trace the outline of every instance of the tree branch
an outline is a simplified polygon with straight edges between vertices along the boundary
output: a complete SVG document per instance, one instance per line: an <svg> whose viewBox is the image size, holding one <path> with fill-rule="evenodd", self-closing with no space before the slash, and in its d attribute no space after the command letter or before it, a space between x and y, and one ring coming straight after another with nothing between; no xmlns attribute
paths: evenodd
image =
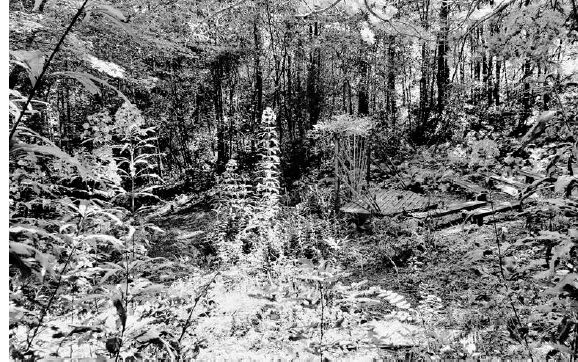
<svg viewBox="0 0 578 362"><path fill-rule="evenodd" d="M379 15L373 10L368 2L368 0L364 0L364 2L365 6L369 13L378 19L386 23L399 35L400 35L417 38L417 39L426 41L430 41L430 39L425 38L419 34L419 31L413 25L408 23L404 24L405 25L412 28L416 33L416 34L403 33L397 29L393 25L391 20L387 19L385 19Z"/></svg>
<svg viewBox="0 0 578 362"><path fill-rule="evenodd" d="M210 15L205 19L199 23L193 28L190 30L192 31L196 30L199 26L207 22L211 19L215 17L219 14L226 11L233 9L241 5L248 0L241 0L237 2L223 8L215 12Z"/></svg>
<svg viewBox="0 0 578 362"><path fill-rule="evenodd" d="M343 0L337 0L335 1L327 7L322 9L317 10L313 10L308 13L304 14L299 14L295 15L295 17L300 18L305 18L309 16L322 13L329 10L334 7Z"/></svg>
<svg viewBox="0 0 578 362"><path fill-rule="evenodd" d="M89 0L85 0L74 16L71 22L61 37L46 63L44 64L43 68L32 89L28 97L26 102L23 107L23 110L14 124L10 132L9 137L9 141L11 141L16 131L18 126L22 119L27 109L40 86L41 81L52 61L54 57L59 50L66 37L71 30L74 25L79 18Z"/></svg>
<svg viewBox="0 0 578 362"><path fill-rule="evenodd" d="M463 37L467 36L467 34L468 34L479 25L484 22L499 14L503 11L509 6L517 0L506 0L500 4L497 8L490 13L477 20L467 28L465 32L462 36Z"/></svg>

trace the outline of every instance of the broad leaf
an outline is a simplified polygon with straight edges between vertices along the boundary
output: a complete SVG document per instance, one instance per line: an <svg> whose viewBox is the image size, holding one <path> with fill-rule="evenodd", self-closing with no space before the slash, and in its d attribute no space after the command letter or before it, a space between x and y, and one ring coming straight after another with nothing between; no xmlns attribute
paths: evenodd
<svg viewBox="0 0 578 362"><path fill-rule="evenodd" d="M29 245L23 243L10 241L9 246L9 250L19 255L30 256L37 252L38 252L35 248Z"/></svg>
<svg viewBox="0 0 578 362"><path fill-rule="evenodd" d="M76 167L79 174L83 179L88 178L92 178L91 172L83 166L80 163L77 159L69 155L61 150L57 147L50 145L41 145L29 144L17 141L15 141L10 143L10 153L15 153L20 151L24 152L28 152L45 155L53 156L72 165Z"/></svg>
<svg viewBox="0 0 578 362"><path fill-rule="evenodd" d="M32 50L28 51L24 50L20 50L11 52L11 53L16 59L18 64L23 66L27 71L33 88L42 72L45 60L45 55L43 52L36 50Z"/></svg>
<svg viewBox="0 0 578 362"><path fill-rule="evenodd" d="M111 17L120 21L125 22L127 21L127 19L121 11L109 5L103 4L99 4L91 7L89 10L95 13L101 13Z"/></svg>
<svg viewBox="0 0 578 362"><path fill-rule="evenodd" d="M123 247L123 242L115 237L110 235L100 234L91 234L89 235L83 235L82 238L86 241L88 242L93 241L102 241L107 242L111 244L119 250Z"/></svg>
<svg viewBox="0 0 578 362"><path fill-rule="evenodd" d="M121 91L114 87L104 80L86 73L79 72L65 71L60 72L55 72L50 75L59 75L69 77L75 79L85 86L90 93L95 94L100 94L100 90L95 84L95 82L103 85L115 91L119 97L128 102L128 100L124 94Z"/></svg>

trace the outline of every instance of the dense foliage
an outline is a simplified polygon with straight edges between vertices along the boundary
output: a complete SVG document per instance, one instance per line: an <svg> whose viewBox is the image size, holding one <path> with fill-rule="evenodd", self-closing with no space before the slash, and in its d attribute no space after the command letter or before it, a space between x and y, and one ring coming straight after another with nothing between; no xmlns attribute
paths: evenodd
<svg viewBox="0 0 578 362"><path fill-rule="evenodd" d="M66 0L10 0L9 129L9 165L10 357L31 360L49 357L217 358L221 357L346 358L533 357L576 358L578 349L578 119L578 6L574 0L435 1L327 0L310 1ZM401 212L396 216L377 218L384 207L375 195L378 189L410 191L428 200L425 214ZM484 214L468 213L465 219L433 218L432 201L441 208L464 199L491 202ZM455 178L483 184L483 192L457 191ZM497 216L503 200L515 202L518 209Z"/></svg>

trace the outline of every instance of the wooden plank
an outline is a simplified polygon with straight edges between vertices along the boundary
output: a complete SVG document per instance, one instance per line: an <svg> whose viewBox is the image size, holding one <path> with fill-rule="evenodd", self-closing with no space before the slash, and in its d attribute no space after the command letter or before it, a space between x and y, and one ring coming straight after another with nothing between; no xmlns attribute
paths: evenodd
<svg viewBox="0 0 578 362"><path fill-rule="evenodd" d="M399 213L423 210L430 208L435 207L435 204L430 204L430 200L426 197L420 195L409 191L395 190L378 190L373 195L376 203L379 208L379 212L373 212L373 214L382 216L399 214ZM372 214L363 201L353 201L344 205L340 210L345 213L361 215L368 215Z"/></svg>
<svg viewBox="0 0 578 362"><path fill-rule="evenodd" d="M402 197L398 197L394 198L390 205L382 205L382 215L393 215L405 212L410 212L415 211L424 210L428 208L434 208L438 205L434 203L430 203L430 200L426 197L420 195L409 191L404 191L398 195Z"/></svg>
<svg viewBox="0 0 578 362"><path fill-rule="evenodd" d="M387 202L383 203L383 207L384 211L387 210L399 210L405 203L409 202L409 197L410 199L411 195L398 193L399 194L392 194Z"/></svg>

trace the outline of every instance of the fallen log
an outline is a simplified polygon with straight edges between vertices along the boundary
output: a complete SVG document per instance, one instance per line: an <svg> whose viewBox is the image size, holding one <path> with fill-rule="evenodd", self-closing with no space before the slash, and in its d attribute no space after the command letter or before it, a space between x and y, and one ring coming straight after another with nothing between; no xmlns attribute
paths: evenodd
<svg viewBox="0 0 578 362"><path fill-rule="evenodd" d="M484 217L498 213L517 209L521 211L522 207L522 201L517 201L515 202L504 202L499 204L495 206L490 205L489 207L485 207L478 209L474 210L467 214L465 221L469 220L473 223L477 223L480 227L483 223Z"/></svg>
<svg viewBox="0 0 578 362"><path fill-rule="evenodd" d="M471 210L485 206L489 203L485 201L470 201L462 203L453 204L444 209L429 211L431 212L415 212L410 215L414 217L420 219L433 218L446 216L466 210Z"/></svg>

